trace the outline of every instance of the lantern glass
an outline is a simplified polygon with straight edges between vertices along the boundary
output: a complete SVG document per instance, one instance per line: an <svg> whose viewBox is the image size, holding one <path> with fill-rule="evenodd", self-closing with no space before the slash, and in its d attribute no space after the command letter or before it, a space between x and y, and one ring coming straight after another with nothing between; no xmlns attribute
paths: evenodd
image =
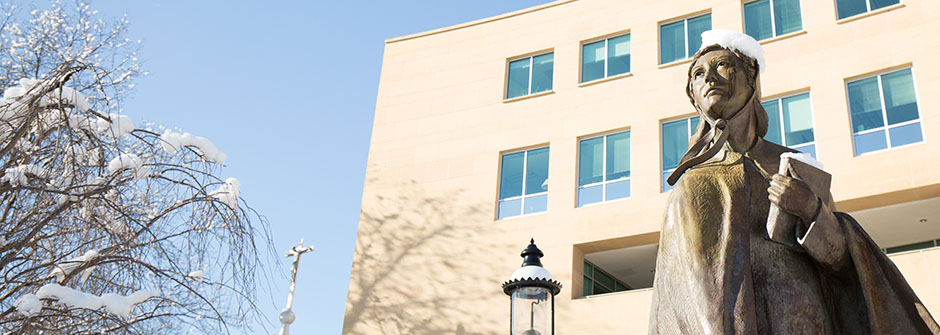
<svg viewBox="0 0 940 335"><path fill-rule="evenodd" d="M512 335L550 335L551 308L550 304L553 303L549 299L550 294L548 289L540 287L522 287L513 291L511 298L511 307L512 313L511 324Z"/></svg>

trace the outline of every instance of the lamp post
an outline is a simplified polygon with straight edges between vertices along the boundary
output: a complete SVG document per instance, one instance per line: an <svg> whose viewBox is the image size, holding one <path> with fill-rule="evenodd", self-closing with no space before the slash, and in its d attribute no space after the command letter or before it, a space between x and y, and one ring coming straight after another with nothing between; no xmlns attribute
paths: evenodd
<svg viewBox="0 0 940 335"><path fill-rule="evenodd" d="M510 335L554 335L554 297L560 292L561 283L553 279L550 273L541 265L540 258L545 255L537 247L532 239L521 255L523 259L522 267L516 270L507 282L502 284L503 292L511 297L511 310Z"/></svg>
<svg viewBox="0 0 940 335"><path fill-rule="evenodd" d="M279 320L282 324L280 335L289 335L289 327L296 317L292 311L292 304L296 285L296 281L300 258L303 253L314 251L314 246L307 247L303 247L304 240L301 238L298 246L295 246L285 253L285 257L294 257L291 270L291 284L286 308L281 313L279 316Z"/></svg>

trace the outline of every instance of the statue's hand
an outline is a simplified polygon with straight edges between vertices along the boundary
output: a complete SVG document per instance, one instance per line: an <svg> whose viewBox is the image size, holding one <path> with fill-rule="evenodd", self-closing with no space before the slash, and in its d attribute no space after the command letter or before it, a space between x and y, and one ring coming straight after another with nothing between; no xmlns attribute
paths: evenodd
<svg viewBox="0 0 940 335"><path fill-rule="evenodd" d="M769 200L784 211L799 217L807 224L811 223L815 219L820 207L820 201L816 195L805 182L780 174L774 174L768 189Z"/></svg>

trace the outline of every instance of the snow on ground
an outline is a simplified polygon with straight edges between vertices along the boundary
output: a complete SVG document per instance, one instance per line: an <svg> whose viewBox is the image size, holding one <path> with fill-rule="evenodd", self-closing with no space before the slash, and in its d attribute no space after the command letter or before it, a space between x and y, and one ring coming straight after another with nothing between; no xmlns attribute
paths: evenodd
<svg viewBox="0 0 940 335"><path fill-rule="evenodd" d="M238 196L239 189L240 183L238 179L234 178L228 178L225 180L225 184L221 185L217 190L211 192L209 195L214 197L225 203L233 208L237 208Z"/></svg>
<svg viewBox="0 0 940 335"><path fill-rule="evenodd" d="M32 316L40 313L42 305L41 299L52 300L57 305L63 305L69 308L80 308L92 310L103 308L110 313L121 316L128 316L135 306L151 298L161 296L160 291L146 290L137 291L128 296L110 293L99 296L82 292L56 284L46 284L39 289L36 294L26 294L17 299L14 304L18 312L26 316Z"/></svg>
<svg viewBox="0 0 940 335"><path fill-rule="evenodd" d="M167 129L161 137L163 149L171 154L175 153L181 148L187 146L194 146L208 160L213 161L219 164L224 164L227 157L221 150L217 149L213 143L207 138L197 136L187 133L178 133Z"/></svg>

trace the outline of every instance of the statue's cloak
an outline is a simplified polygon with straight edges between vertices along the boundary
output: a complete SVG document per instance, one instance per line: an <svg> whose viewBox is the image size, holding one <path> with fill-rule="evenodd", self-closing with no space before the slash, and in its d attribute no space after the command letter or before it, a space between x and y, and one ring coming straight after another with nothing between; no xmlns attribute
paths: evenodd
<svg viewBox="0 0 940 335"><path fill-rule="evenodd" d="M669 196L661 232L650 320L650 334L940 334L940 329L895 266L870 238L853 218L846 214L833 212L831 203L823 203L818 218L792 246L768 240L766 227L769 204L767 191L770 177L778 168L780 154L793 150L759 139L745 155L724 150L708 161L686 171Z"/></svg>

